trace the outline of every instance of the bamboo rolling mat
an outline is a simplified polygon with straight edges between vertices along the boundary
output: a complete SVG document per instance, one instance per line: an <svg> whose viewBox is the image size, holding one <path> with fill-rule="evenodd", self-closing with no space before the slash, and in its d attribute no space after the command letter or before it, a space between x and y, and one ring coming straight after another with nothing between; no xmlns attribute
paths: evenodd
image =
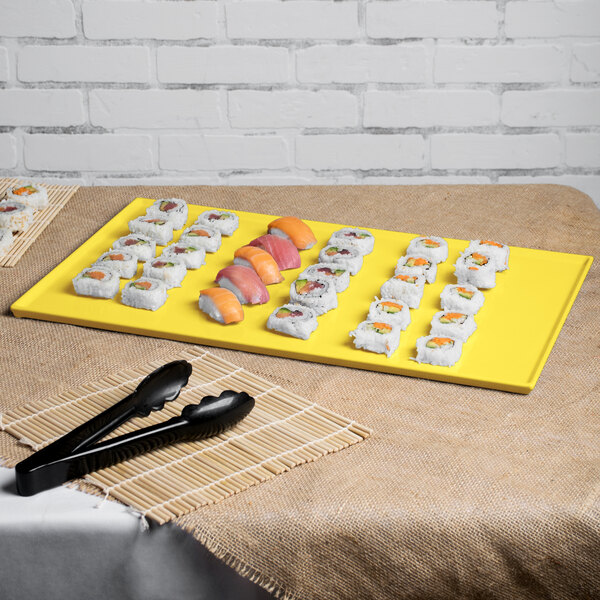
<svg viewBox="0 0 600 600"><path fill-rule="evenodd" d="M40 184L48 190L49 203L46 208L35 212L33 224L24 232L15 233L13 242L5 254L0 257L0 267L14 267L33 243L60 211L79 188L79 186L55 185ZM14 178L0 178L0 199L4 199L6 191L10 188L22 183L22 180Z"/></svg>
<svg viewBox="0 0 600 600"><path fill-rule="evenodd" d="M104 493L117 499L162 524L204 505L220 501L249 487L268 480L297 466L362 441L371 434L369 429L269 382L206 351L199 349L182 353L175 358L188 360L193 366L192 376L177 400L167 403L164 409L144 418L134 418L110 434L109 438L177 416L185 405L199 402L205 395L217 395L224 390L245 391L255 398L256 404L250 415L235 427L214 438L168 446L88 475L84 479L102 489ZM124 371L91 384L81 386L40 402L27 405L0 416L0 427L36 451L129 394L147 374L161 365L158 361L141 368Z"/></svg>

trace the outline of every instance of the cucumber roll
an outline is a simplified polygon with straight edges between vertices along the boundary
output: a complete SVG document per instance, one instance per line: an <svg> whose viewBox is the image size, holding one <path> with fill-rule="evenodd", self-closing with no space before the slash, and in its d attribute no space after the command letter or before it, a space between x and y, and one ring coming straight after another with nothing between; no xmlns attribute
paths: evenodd
<svg viewBox="0 0 600 600"><path fill-rule="evenodd" d="M87 268L78 274L72 281L75 292L80 295L102 298L113 298L119 290L120 282L118 274L105 267L94 265L93 267Z"/></svg>
<svg viewBox="0 0 600 600"><path fill-rule="evenodd" d="M315 311L316 315L321 315L337 307L338 303L334 285L330 281L323 279L317 279L299 278L291 284L290 291L290 299L292 303L302 304L311 308Z"/></svg>
<svg viewBox="0 0 600 600"><path fill-rule="evenodd" d="M6 199L9 201L18 201L29 206L35 210L40 210L46 208L49 202L48 193L46 188L33 183L26 183L22 185L9 188L6 193Z"/></svg>
<svg viewBox="0 0 600 600"><path fill-rule="evenodd" d="M380 299L376 298L369 307L368 320L373 321L379 321L398 326L402 330L406 330L411 321L410 311L407 305L393 298L384 298Z"/></svg>
<svg viewBox="0 0 600 600"><path fill-rule="evenodd" d="M156 251L156 242L147 236L140 234L129 234L131 235L124 236L115 241L111 250L126 250L136 256L138 261L145 262L155 257Z"/></svg>
<svg viewBox="0 0 600 600"><path fill-rule="evenodd" d="M185 264L181 260L174 258L168 258L160 257L144 263L143 274L146 277L162 280L168 289L175 287L181 287L181 283L186 275L187 271Z"/></svg>
<svg viewBox="0 0 600 600"><path fill-rule="evenodd" d="M195 225L208 226L219 231L222 235L231 236L239 226L239 219L237 215L229 211L217 210L208 210L201 213L194 223Z"/></svg>
<svg viewBox="0 0 600 600"><path fill-rule="evenodd" d="M171 258L176 258L182 261L185 265L187 269L197 269L204 265L206 252L204 248L197 248L193 246L186 246L185 244L177 243L168 246L161 252L161 257L166 259Z"/></svg>
<svg viewBox="0 0 600 600"><path fill-rule="evenodd" d="M399 259L395 271L396 275L401 273L413 275L414 274L423 274L427 283L434 283L437 273L437 263L433 262L428 257L413 255L407 255Z"/></svg>
<svg viewBox="0 0 600 600"><path fill-rule="evenodd" d="M310 307L299 304L286 304L275 309L268 318L266 325L268 329L282 333L305 340L309 338L313 331L317 328L318 324L315 311Z"/></svg>
<svg viewBox="0 0 600 600"><path fill-rule="evenodd" d="M455 274L458 285L471 284L479 288L489 289L495 287L496 283L496 270L493 262L489 254L480 252L473 252L469 254L464 254L459 257L455 265Z"/></svg>
<svg viewBox="0 0 600 600"><path fill-rule="evenodd" d="M442 292L440 297L441 301L441 308L445 311L453 311L473 315L477 313L483 305L485 299L483 293L474 286L470 285L447 285Z"/></svg>
<svg viewBox="0 0 600 600"><path fill-rule="evenodd" d="M158 199L148 208L146 214L147 216L162 219L166 219L171 223L174 230L182 229L185 225L188 217L188 206L184 200L176 198Z"/></svg>
<svg viewBox="0 0 600 600"><path fill-rule="evenodd" d="M448 244L443 238L434 236L428 237L422 236L412 239L405 254L410 255L415 254L413 255L428 257L433 263L439 263L448 259Z"/></svg>
<svg viewBox="0 0 600 600"><path fill-rule="evenodd" d="M425 277L422 275L411 275L401 273L393 277L384 283L381 288L381 296L400 300L405 303L410 308L419 308L420 303L424 292Z"/></svg>
<svg viewBox="0 0 600 600"><path fill-rule="evenodd" d="M362 267L363 261L363 256L357 248L349 245L335 244L329 244L319 252L319 263L331 263L337 266L338 265L348 270L351 275L356 275Z"/></svg>
<svg viewBox="0 0 600 600"><path fill-rule="evenodd" d="M120 278L129 279L135 275L137 271L137 258L132 252L120 251L110 251L103 254L96 260L95 265L102 266L118 274Z"/></svg>
<svg viewBox="0 0 600 600"><path fill-rule="evenodd" d="M164 217L153 217L143 216L130 221L128 225L131 232L145 235L153 240L160 245L167 245L173 238L173 224Z"/></svg>
<svg viewBox="0 0 600 600"><path fill-rule="evenodd" d="M5 200L0 203L0 228L8 229L12 232L17 232L26 231L33 222L34 215L31 207L21 202L11 201Z"/></svg>
<svg viewBox="0 0 600 600"><path fill-rule="evenodd" d="M331 264L323 263L320 263L310 266L300 273L298 278L306 278L310 279L315 278L319 278L332 281L335 288L336 293L341 293L349 286L350 280L350 276L349 271L345 268Z"/></svg>
<svg viewBox="0 0 600 600"><path fill-rule="evenodd" d="M477 325L472 315L464 313L447 311L441 311L436 313L432 319L431 324L430 334L436 336L448 337L462 341L463 343L467 341L472 334L476 331Z"/></svg>
<svg viewBox="0 0 600 600"><path fill-rule="evenodd" d="M2 228L0 231L0 257L5 256L13 241L13 236L12 231L8 229Z"/></svg>
<svg viewBox="0 0 600 600"><path fill-rule="evenodd" d="M221 232L215 228L203 226L193 225L183 231L179 240L179 244L183 244L187 246L192 246L198 248L204 248L206 252L217 252L221 245Z"/></svg>
<svg viewBox="0 0 600 600"><path fill-rule="evenodd" d="M497 272L508 269L509 254L510 250L508 246L500 243L489 240L483 240L471 240L469 245L464 253L469 254L476 252L488 255L491 259Z"/></svg>
<svg viewBox="0 0 600 600"><path fill-rule="evenodd" d="M142 277L138 279L127 283L121 292L121 297L123 304L136 308L140 308L154 311L161 307L167 300L167 288L164 282L157 279L146 277Z"/></svg>
<svg viewBox="0 0 600 600"><path fill-rule="evenodd" d="M388 323L368 320L360 323L355 330L351 331L349 335L355 339L353 341L356 348L363 349L376 353L383 353L389 358L397 349L399 345L401 330L399 326Z"/></svg>
<svg viewBox="0 0 600 600"><path fill-rule="evenodd" d="M431 335L418 338L416 342L417 352L417 356L415 360L419 363L425 363L440 366L452 366L460 359L462 351L462 341L449 337L441 337Z"/></svg>
<svg viewBox="0 0 600 600"><path fill-rule="evenodd" d="M373 235L367 230L356 228L343 228L333 233L328 242L331 245L339 244L352 246L358 249L361 255L365 255L371 253L374 247L375 240Z"/></svg>

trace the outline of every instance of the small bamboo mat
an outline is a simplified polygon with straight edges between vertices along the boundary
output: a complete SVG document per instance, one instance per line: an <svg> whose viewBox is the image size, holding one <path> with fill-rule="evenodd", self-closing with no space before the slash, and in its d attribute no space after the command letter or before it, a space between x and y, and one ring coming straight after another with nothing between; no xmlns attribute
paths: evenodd
<svg viewBox="0 0 600 600"><path fill-rule="evenodd" d="M104 493L121 501L162 524L204 505L217 502L302 464L362 441L371 434L369 429L269 382L210 353L199 349L181 353L177 358L188 360L193 366L192 376L177 400L167 403L164 409L144 418L134 418L106 437L112 437L177 416L185 405L198 402L206 395L217 395L224 390L245 391L255 398L256 404L250 415L235 427L218 436L205 440L168 446L88 475L83 479L103 489ZM124 371L91 384L84 385L41 402L30 404L0 416L0 426L36 451L129 394L145 376L162 364L154 361L142 368Z"/></svg>
<svg viewBox="0 0 600 600"><path fill-rule="evenodd" d="M37 238L66 204L69 200L79 188L79 186L56 185L40 184L48 190L49 202L48 206L44 209L35 212L33 224L24 232L19 232L14 234L14 239L12 244L4 255L0 257L0 267L14 267ZM6 191L11 187L21 184L23 180L12 178L0 178L0 199L4 199Z"/></svg>

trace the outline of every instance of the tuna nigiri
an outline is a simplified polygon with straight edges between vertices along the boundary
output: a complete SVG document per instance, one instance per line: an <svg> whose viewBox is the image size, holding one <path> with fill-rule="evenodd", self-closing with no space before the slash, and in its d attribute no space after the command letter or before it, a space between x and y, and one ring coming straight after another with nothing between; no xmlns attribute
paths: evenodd
<svg viewBox="0 0 600 600"><path fill-rule="evenodd" d="M301 267L301 260L297 249L291 241L275 235L267 234L251 241L249 245L261 248L270 254L275 260L280 270L294 269Z"/></svg>
<svg viewBox="0 0 600 600"><path fill-rule="evenodd" d="M233 292L241 304L262 304L268 302L270 296L265 286L253 269L239 265L231 265L220 270L215 278L220 287L225 288Z"/></svg>
<svg viewBox="0 0 600 600"><path fill-rule="evenodd" d="M262 281L266 285L275 284L283 281L283 277L274 258L267 252L258 247L252 246L243 246L235 251L234 256L234 263L254 269Z"/></svg>
<svg viewBox="0 0 600 600"><path fill-rule="evenodd" d="M200 291L199 302L199 308L213 319L223 324L227 324L239 322L244 319L244 313L241 305L234 293L227 289L220 287L216 288L211 288Z"/></svg>
<svg viewBox="0 0 600 600"><path fill-rule="evenodd" d="M273 234L288 239L300 250L311 248L317 241L310 227L301 220L295 217L288 217L277 218L268 225L268 233Z"/></svg>

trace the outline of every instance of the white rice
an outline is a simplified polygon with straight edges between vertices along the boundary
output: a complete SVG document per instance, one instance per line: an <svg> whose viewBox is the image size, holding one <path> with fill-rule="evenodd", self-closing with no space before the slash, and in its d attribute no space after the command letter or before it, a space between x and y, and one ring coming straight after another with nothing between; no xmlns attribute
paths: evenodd
<svg viewBox="0 0 600 600"><path fill-rule="evenodd" d="M348 270L340 265L341 266L325 263L317 263L319 264L312 265L303 270L298 276L298 278L321 278L329 280L333 283L336 293L340 293L344 291L348 288L350 281L350 274Z"/></svg>
<svg viewBox="0 0 600 600"><path fill-rule="evenodd" d="M46 208L49 202L48 193L46 188L36 184L29 182L8 189L6 193L6 199L10 201L17 201L25 204L35 210L40 210ZM20 189L26 189L25 193L20 194L14 193Z"/></svg>
<svg viewBox="0 0 600 600"><path fill-rule="evenodd" d="M13 240L13 235L10 229L1 228L0 231L0 257L6 256L5 255L12 244Z"/></svg>
<svg viewBox="0 0 600 600"><path fill-rule="evenodd" d="M479 253L463 254L457 259L455 266L455 274L458 285L471 284L479 288L489 289L495 287L496 283L496 271L494 263L489 254ZM488 261L480 265L477 261Z"/></svg>
<svg viewBox="0 0 600 600"><path fill-rule="evenodd" d="M423 275L412 275L400 274L394 276L383 284L380 292L382 297L391 298L402 301L410 308L419 308L420 303L424 292L425 278ZM403 280L404 277L414 278L414 282L406 281Z"/></svg>
<svg viewBox="0 0 600 600"><path fill-rule="evenodd" d="M8 229L12 232L19 231L26 231L34 221L34 213L31 207L19 201L11 201L5 200L0 202L0 228Z"/></svg>
<svg viewBox="0 0 600 600"><path fill-rule="evenodd" d="M376 353L383 353L389 358L397 349L399 345L401 330L399 326L388 323L384 323L392 329L388 332L378 332L382 330L376 326L376 321L367 320L360 323L355 330L351 331L349 335L354 338L354 344L357 349L364 349Z"/></svg>
<svg viewBox="0 0 600 600"><path fill-rule="evenodd" d="M454 284L455 285L447 285L442 292L440 297L441 301L441 307L444 311L457 312L474 315L480 310L483 305L485 299L483 293L474 286L467 284L462 286ZM461 295L466 293L467 297L471 292L472 296L470 299ZM463 291L457 289L461 287Z"/></svg>
<svg viewBox="0 0 600 600"><path fill-rule="evenodd" d="M161 307L167 300L167 288L164 282L157 279L145 277L127 283L123 289L121 295L123 304L136 308L140 308L154 311ZM146 289L135 287L143 282L150 282L150 288Z"/></svg>
<svg viewBox="0 0 600 600"><path fill-rule="evenodd" d="M72 281L75 292L80 295L102 298L113 298L119 290L120 282L118 274L106 268L95 265L80 272ZM90 275L102 273L102 278L95 278Z"/></svg>
<svg viewBox="0 0 600 600"><path fill-rule="evenodd" d="M433 263L439 263L448 259L448 244L443 238L434 236L426 237L425 235L412 239L406 251L406 255L413 255L428 257Z"/></svg>
<svg viewBox="0 0 600 600"><path fill-rule="evenodd" d="M199 248L204 248L206 252L217 252L221 245L221 232L214 228L203 226L193 225L183 231L178 243Z"/></svg>
<svg viewBox="0 0 600 600"><path fill-rule="evenodd" d="M359 250L360 254L365 255L371 253L374 247L375 238L369 231L357 228L342 228L332 234L328 242L329 245L337 245L335 244L349 245L355 247Z"/></svg>
<svg viewBox="0 0 600 600"><path fill-rule="evenodd" d="M319 263L330 263L341 266L347 269L351 275L356 275L362 267L363 263L363 256L357 248L346 244L337 243L333 245L331 244L326 245L319 253Z"/></svg>
<svg viewBox="0 0 600 600"><path fill-rule="evenodd" d="M434 283L437 273L437 263L433 262L430 258L424 256L412 255L408 255L400 258L397 263L395 273L397 275L401 273L410 275L414 274L418 275L423 274L427 283ZM423 260L427 261L427 264L420 266L410 266L415 260L419 262Z"/></svg>
<svg viewBox="0 0 600 600"><path fill-rule="evenodd" d="M166 219L171 223L174 230L179 230L185 226L188 216L188 208L187 204L184 200L176 198L169 198L167 199L157 199L147 210L146 215L150 217Z"/></svg>
<svg viewBox="0 0 600 600"><path fill-rule="evenodd" d="M311 308L300 304L286 304L275 309L268 318L267 323L267 328L276 331L295 337L302 339L308 339L312 333L317 328L318 324L315 311ZM287 316L277 316L283 312L288 311ZM293 313L301 313L299 316Z"/></svg>
<svg viewBox="0 0 600 600"><path fill-rule="evenodd" d="M176 287L181 287L181 284L187 272L186 266L181 260L174 258L170 258L160 257L144 263L143 276L150 278L158 279L164 282L168 289Z"/></svg>
<svg viewBox="0 0 600 600"><path fill-rule="evenodd" d="M203 226L207 226L217 230L223 235L230 236L236 231L239 226L239 219L237 215L232 212L214 209L216 210L207 210L200 214L194 223Z"/></svg>
<svg viewBox="0 0 600 600"><path fill-rule="evenodd" d="M417 352L417 356L415 360L419 363L425 363L440 366L453 366L461 357L463 342L457 339L452 339L452 343L435 348L431 348L427 347L427 343L434 338L439 336L429 335L417 339L416 344Z"/></svg>
<svg viewBox="0 0 600 600"><path fill-rule="evenodd" d="M156 242L147 236L140 234L130 234L120 238L113 243L113 250L126 250L136 256L138 261L145 262L155 257L156 251Z"/></svg>
<svg viewBox="0 0 600 600"><path fill-rule="evenodd" d="M509 246L502 244L500 248L489 240L471 240L469 245L463 253L464 254L470 254L474 252L478 252L488 255L492 260L497 271L502 271L508 269L508 266L510 250Z"/></svg>
<svg viewBox="0 0 600 600"><path fill-rule="evenodd" d="M129 228L132 233L137 233L145 235L154 240L158 245L167 245L173 238L173 224L165 217L153 217L143 216L129 221Z"/></svg>
<svg viewBox="0 0 600 600"><path fill-rule="evenodd" d="M111 251L103 253L95 262L95 264L111 270L118 274L120 278L129 279L135 275L137 271L137 258L133 253L120 250L118 251ZM123 258L117 258L117 256L122 256Z"/></svg>
<svg viewBox="0 0 600 600"><path fill-rule="evenodd" d="M468 315L464 313L454 313L463 315L458 322L443 322L451 320L444 317L448 314L452 314L452 311L439 311L433 317L431 323L430 335L457 339L465 343L469 338L477 329L477 325L472 315Z"/></svg>
<svg viewBox="0 0 600 600"><path fill-rule="evenodd" d="M161 256L163 258L176 258L182 261L185 265L187 269L197 269L204 265L206 252L204 248L197 248L193 246L187 246L184 244L176 243L168 246L162 251Z"/></svg>
<svg viewBox="0 0 600 600"><path fill-rule="evenodd" d="M410 311L406 303L400 302L396 299L392 298L382 298L380 299L376 297L369 307L368 321L384 322L398 326L402 330L406 330L411 321ZM390 303L396 306L392 306L384 303ZM400 306L401 307L398 311L397 306ZM390 312L395 310L399 312Z"/></svg>
<svg viewBox="0 0 600 600"><path fill-rule="evenodd" d="M338 303L337 296L334 285L328 280L319 278L309 279L299 278L295 281L291 283L290 290L290 297L291 303L300 304L312 308L315 312L317 316L325 313L337 307ZM302 289L302 282L306 282L308 288L316 286L308 292Z"/></svg>

